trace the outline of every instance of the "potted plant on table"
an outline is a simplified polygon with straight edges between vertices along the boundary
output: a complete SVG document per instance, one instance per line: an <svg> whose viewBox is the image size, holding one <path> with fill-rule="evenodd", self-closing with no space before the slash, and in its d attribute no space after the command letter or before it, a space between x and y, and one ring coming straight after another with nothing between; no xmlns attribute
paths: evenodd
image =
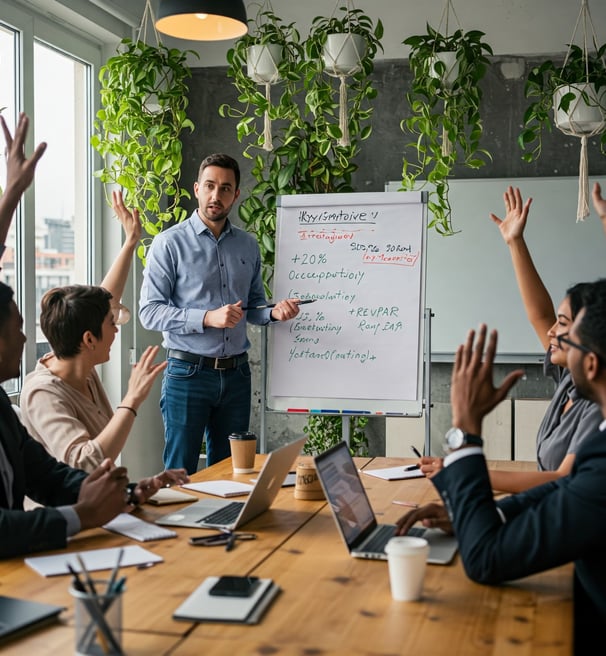
<svg viewBox="0 0 606 656"><path fill-rule="evenodd" d="M416 140L407 145L414 149L417 161L413 162L406 157L403 164L402 185L405 190L418 189L421 179L435 187L429 196L428 207L433 216L428 225L444 235L453 234L448 196L448 179L456 163L475 169L485 164L490 154L480 147L482 128L480 105L482 94L480 83L486 73L489 62L487 55L493 54L491 47L483 41L484 33L477 30L465 32L460 28L448 36L428 25L426 34L408 37L403 43L410 47L409 63L413 78L407 97L413 115L401 122L402 131L415 135Z"/></svg>

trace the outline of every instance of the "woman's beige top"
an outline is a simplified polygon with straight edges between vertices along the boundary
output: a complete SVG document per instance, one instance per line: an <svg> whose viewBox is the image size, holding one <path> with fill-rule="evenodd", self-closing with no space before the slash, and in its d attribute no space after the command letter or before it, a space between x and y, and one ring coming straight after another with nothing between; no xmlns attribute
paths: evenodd
<svg viewBox="0 0 606 656"><path fill-rule="evenodd" d="M93 440L105 427L113 415L113 410L99 378L94 369L87 381L92 399L78 391L54 374L46 367L45 362L54 355L49 353L39 360L34 371L26 376L20 398L20 405L22 412L22 421L32 436L38 441L57 459L70 465L90 472L98 466L105 456L101 448Z"/></svg>

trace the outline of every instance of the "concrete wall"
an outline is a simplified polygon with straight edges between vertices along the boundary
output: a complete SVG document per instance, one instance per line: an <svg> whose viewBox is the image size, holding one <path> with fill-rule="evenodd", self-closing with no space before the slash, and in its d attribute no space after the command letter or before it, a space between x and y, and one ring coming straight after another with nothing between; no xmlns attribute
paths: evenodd
<svg viewBox="0 0 606 656"><path fill-rule="evenodd" d="M530 68L541 60L536 57L516 58L521 76L508 79L511 56L493 57L493 65L482 84L484 128L483 146L493 154L493 162L476 171L462 168L456 171L456 177L464 178L558 176L574 176L578 174L579 142L577 138L563 135L556 130L545 136L542 158L534 164L523 163L516 141L525 107L523 93L525 77ZM405 144L410 140L399 128L400 121L409 114L405 94L410 82L410 74L406 60L384 60L378 62L373 75L378 93L372 120L373 134L364 144L357 161L359 169L354 178L357 191L382 191L386 181L400 179L403 158L407 152ZM183 183L192 185L200 162L210 152L227 152L237 157L242 151L235 134L235 120L220 118L217 108L224 102L236 104L236 94L224 67L194 68L191 85L189 114L197 129L184 141ZM441 445L442 436L450 425L449 393L451 365L447 363L433 363L431 371L431 434L434 445ZM270 413L266 415L266 442L269 449L300 434L306 421L302 418ZM512 399L549 398L553 391L553 384L542 376L542 366L525 364L525 375L512 392ZM251 355L255 376L252 429L259 432L261 423L260 382L260 330L251 327L250 332L254 344ZM385 420L373 417L368 430L372 455L382 455L386 452ZM589 146L589 175L596 179L606 176L606 162L593 137ZM405 420L397 420L399 436L390 448L399 451L399 442L403 446L402 455L410 455L408 435L415 436L420 430ZM243 195L252 182L249 161L240 157L243 175L242 185ZM498 365L495 370L498 380L517 365ZM495 453L505 454L512 452L495 447ZM498 421L492 426L499 427Z"/></svg>

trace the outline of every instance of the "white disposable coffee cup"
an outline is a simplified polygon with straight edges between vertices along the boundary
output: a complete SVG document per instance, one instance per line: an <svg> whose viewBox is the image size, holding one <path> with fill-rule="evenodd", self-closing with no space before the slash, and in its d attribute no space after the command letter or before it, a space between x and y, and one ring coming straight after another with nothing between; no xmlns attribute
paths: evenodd
<svg viewBox="0 0 606 656"><path fill-rule="evenodd" d="M390 539L385 548L388 559L388 566L391 591L393 599L399 601L414 601L421 598L429 546L428 542L423 538L408 536L397 536Z"/></svg>
<svg viewBox="0 0 606 656"><path fill-rule="evenodd" d="M256 448L256 435L251 432L238 432L229 435L233 473L238 474L251 473L255 471L254 468Z"/></svg>

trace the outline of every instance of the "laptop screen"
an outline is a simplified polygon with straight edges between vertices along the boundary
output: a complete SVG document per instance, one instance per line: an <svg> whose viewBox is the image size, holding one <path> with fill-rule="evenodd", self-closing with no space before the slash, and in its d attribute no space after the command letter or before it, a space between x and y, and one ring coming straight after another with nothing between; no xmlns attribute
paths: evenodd
<svg viewBox="0 0 606 656"><path fill-rule="evenodd" d="M334 511L344 539L350 548L360 536L376 526L375 516L346 443L342 442L325 452L315 457L316 468L327 498Z"/></svg>

